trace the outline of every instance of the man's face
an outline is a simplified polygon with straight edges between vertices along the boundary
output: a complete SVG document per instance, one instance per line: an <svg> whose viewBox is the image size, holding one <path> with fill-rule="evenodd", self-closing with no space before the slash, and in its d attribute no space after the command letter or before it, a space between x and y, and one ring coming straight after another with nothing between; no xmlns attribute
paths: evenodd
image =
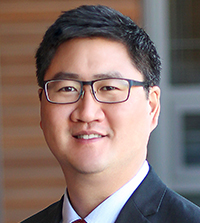
<svg viewBox="0 0 200 223"><path fill-rule="evenodd" d="M81 174L108 173L116 173L128 169L137 170L146 158L146 148L150 132L156 127L159 110L159 88L155 87L150 90L149 100L147 99L145 90L141 87L132 87L129 99L125 102L116 104L110 104L100 103L95 100L88 85L84 87L85 92L84 97L77 102L72 104L53 104L48 102L43 92L41 102L41 127L43 131L49 147L59 162L65 174L66 175L73 172ZM101 38L82 38L70 40L64 43L59 47L43 80L52 80L58 73L62 72L62 75L68 77L78 80L89 81L105 77L119 76L123 78L133 79L139 81L143 81L143 76L133 65L125 47L122 43Z"/></svg>

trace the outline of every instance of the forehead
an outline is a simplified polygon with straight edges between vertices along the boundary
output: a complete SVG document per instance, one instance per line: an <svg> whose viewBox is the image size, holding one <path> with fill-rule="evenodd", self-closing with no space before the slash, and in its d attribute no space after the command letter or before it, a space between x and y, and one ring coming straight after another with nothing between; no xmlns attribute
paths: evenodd
<svg viewBox="0 0 200 223"><path fill-rule="evenodd" d="M60 72L67 73L73 73L79 75L83 79L91 79L93 74L94 75L112 73L119 73L122 77L127 78L142 80L142 76L140 72L136 69L128 53L127 49L125 45L119 42L98 37L93 38L78 38L67 41L60 45L57 50L45 75L45 79L51 79L55 75Z"/></svg>

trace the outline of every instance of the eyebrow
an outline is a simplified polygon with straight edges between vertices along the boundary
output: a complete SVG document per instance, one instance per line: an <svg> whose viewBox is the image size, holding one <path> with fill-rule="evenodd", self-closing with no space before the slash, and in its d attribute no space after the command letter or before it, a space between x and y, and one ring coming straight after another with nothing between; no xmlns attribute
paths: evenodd
<svg viewBox="0 0 200 223"><path fill-rule="evenodd" d="M74 73L70 73L60 72L58 73L56 73L53 78L53 80L60 80L69 79L67 78L72 79L78 79L79 77L79 75Z"/></svg>
<svg viewBox="0 0 200 223"><path fill-rule="evenodd" d="M62 72L60 72L55 74L52 80L57 80L72 79L78 79L76 80L80 79L81 75L74 73ZM122 76L120 72L116 71L113 71L111 72L99 74L95 74L92 76L94 80L95 79L111 78L122 78Z"/></svg>
<svg viewBox="0 0 200 223"><path fill-rule="evenodd" d="M108 78L122 78L122 74L120 72L116 71L111 71L113 72L109 72L104 74L96 74L92 76L97 79Z"/></svg>

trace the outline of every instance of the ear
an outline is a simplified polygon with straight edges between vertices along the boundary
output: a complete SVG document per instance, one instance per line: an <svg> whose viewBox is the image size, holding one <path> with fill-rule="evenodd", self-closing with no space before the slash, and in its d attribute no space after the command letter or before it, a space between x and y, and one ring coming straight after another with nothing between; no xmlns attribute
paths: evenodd
<svg viewBox="0 0 200 223"><path fill-rule="evenodd" d="M160 112L160 88L158 86L154 86L150 88L149 97L150 112L151 122L151 131L153 131L156 127L158 124L158 120Z"/></svg>
<svg viewBox="0 0 200 223"><path fill-rule="evenodd" d="M40 101L41 101L43 89L41 88L38 89L38 94Z"/></svg>
<svg viewBox="0 0 200 223"><path fill-rule="evenodd" d="M42 94L43 90L41 87L39 90L38 88L38 94L40 102L41 102L42 98ZM42 121L40 119L40 127L42 130ZM40 107L40 109L41 109L41 108Z"/></svg>

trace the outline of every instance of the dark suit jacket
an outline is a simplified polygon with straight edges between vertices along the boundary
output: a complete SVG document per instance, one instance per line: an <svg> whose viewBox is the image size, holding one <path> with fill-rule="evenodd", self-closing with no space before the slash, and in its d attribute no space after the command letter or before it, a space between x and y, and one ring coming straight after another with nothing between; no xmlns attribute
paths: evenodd
<svg viewBox="0 0 200 223"><path fill-rule="evenodd" d="M122 209L115 223L200 223L200 208L171 190L161 181L152 168L151 167L149 173L137 189L132 195ZM62 216L62 212L63 196L61 200L53 204L42 211L22 222L23 223L60 223Z"/></svg>

